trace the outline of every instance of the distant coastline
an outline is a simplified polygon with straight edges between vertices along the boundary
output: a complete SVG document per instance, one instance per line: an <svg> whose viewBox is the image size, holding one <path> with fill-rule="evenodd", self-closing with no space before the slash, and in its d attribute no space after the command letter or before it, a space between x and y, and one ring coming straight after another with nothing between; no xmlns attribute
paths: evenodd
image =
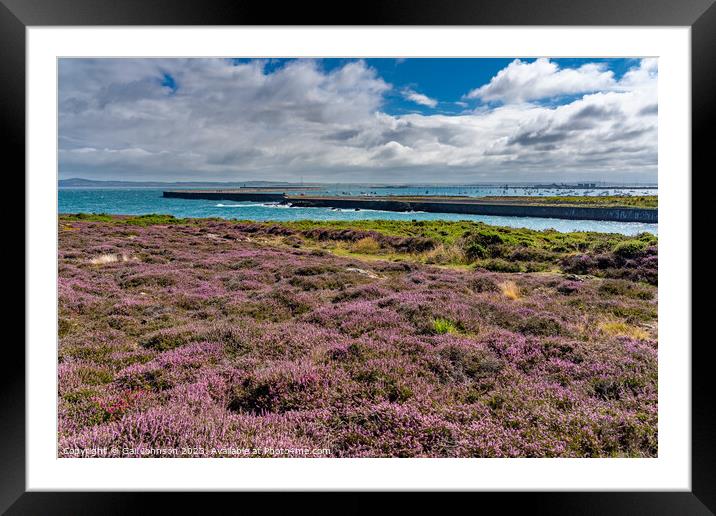
<svg viewBox="0 0 716 516"><path fill-rule="evenodd" d="M231 187L235 188L248 187L260 187L264 188L279 187L285 188L294 185L293 183L276 181L254 181L232 182L180 181L169 182L161 181L128 181L106 180L94 180L78 178L58 179L58 186L62 188L103 187L165 187L169 186L174 187Z"/></svg>
<svg viewBox="0 0 716 516"><path fill-rule="evenodd" d="M298 188L308 190L319 187L340 185L390 188L423 187L433 186L443 188L479 187L514 188L552 189L571 189L580 190L625 188L648 189L655 189L659 187L654 183L569 182L557 183L516 182L508 183L499 182L477 183L472 182L456 183L405 183L395 184L368 182L348 183L261 181L232 181L228 182L214 181L135 181L113 180L97 180L78 178L58 179L58 187L63 188L103 187L108 188L162 188L166 187L183 188Z"/></svg>

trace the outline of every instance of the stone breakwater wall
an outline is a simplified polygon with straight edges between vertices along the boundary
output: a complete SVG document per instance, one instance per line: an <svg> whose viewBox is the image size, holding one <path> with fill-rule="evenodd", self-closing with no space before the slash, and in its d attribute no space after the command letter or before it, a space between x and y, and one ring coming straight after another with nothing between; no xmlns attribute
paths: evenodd
<svg viewBox="0 0 716 516"><path fill-rule="evenodd" d="M654 209L611 207L589 207L506 204L451 201L447 202L433 201L395 201L387 199L344 199L330 198L326 199L316 198L291 198L286 200L296 207L322 207L348 209L368 209L405 212L416 211L439 213L450 213L482 215L552 218L567 219L654 223L658 223L658 210Z"/></svg>
<svg viewBox="0 0 716 516"><path fill-rule="evenodd" d="M177 190L175 191L163 191L163 197L168 198L194 199L217 200L244 202L284 202L287 196L281 192L250 192L228 191L196 190Z"/></svg>

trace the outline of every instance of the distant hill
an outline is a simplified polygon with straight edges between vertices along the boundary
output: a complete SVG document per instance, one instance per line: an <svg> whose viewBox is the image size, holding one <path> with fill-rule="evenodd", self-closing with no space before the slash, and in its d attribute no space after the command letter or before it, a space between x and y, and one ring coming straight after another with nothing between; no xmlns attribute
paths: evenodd
<svg viewBox="0 0 716 516"><path fill-rule="evenodd" d="M78 178L58 180L58 187L194 187L215 187L219 188L234 187L259 187L282 186L296 185L298 183L294 183L275 181L255 181L233 182L204 182L200 181L188 182L135 181L113 181L93 180Z"/></svg>
<svg viewBox="0 0 716 516"><path fill-rule="evenodd" d="M73 188L87 187L106 188L152 187L159 188L229 188L250 187L254 188L285 187L320 187L329 185L358 186L368 188L382 188L433 187L438 186L444 188L484 187L507 188L565 189L604 189L621 188L656 189L657 185L649 184L590 183L559 184L511 183L411 183L396 184L371 182L367 183L340 183L310 182L304 183L280 181L246 181L224 182L200 181L177 181L173 182L153 181L111 181L71 178L58 181L58 187Z"/></svg>

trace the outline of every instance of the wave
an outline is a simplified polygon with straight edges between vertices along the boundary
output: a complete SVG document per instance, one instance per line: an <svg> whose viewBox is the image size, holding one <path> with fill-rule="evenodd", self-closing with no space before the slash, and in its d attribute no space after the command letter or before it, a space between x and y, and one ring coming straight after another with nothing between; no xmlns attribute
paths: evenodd
<svg viewBox="0 0 716 516"><path fill-rule="evenodd" d="M224 204L220 203L213 206L220 208L251 208L256 207L279 208L289 208L292 207L288 205L284 205L277 203L253 203L231 204Z"/></svg>
<svg viewBox="0 0 716 516"><path fill-rule="evenodd" d="M215 205L215 207L224 208L243 208L256 207L263 206L260 204L224 204L220 203Z"/></svg>
<svg viewBox="0 0 716 516"><path fill-rule="evenodd" d="M330 211L350 213L355 212L368 212L398 214L413 214L428 213L423 211L402 211L398 212L390 210L367 209L365 208L356 209L352 208L321 208L308 208L311 209L329 209Z"/></svg>

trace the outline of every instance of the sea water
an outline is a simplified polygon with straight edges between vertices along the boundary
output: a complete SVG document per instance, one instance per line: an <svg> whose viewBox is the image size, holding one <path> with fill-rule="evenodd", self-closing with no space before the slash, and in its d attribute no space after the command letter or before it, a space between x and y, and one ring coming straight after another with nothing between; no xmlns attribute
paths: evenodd
<svg viewBox="0 0 716 516"><path fill-rule="evenodd" d="M355 220L378 219L403 220L460 220L481 221L487 224L539 230L552 229L563 232L576 231L612 232L633 235L643 232L657 234L658 224L628 222L555 219L551 218L520 217L412 212L397 212L377 210L346 210L327 208L301 208L272 203L244 202L166 198L161 196L164 189L146 188L58 188L58 213L96 213L138 215L155 213L173 215L177 217L215 217L231 219L263 221L328 220ZM371 187L347 185L338 185L317 190L305 190L306 195L464 195L478 197L500 195L535 195L540 196L563 195L655 195L657 190L641 189L579 190L519 188L477 187L473 186L457 187ZM301 192L291 190L292 195Z"/></svg>

